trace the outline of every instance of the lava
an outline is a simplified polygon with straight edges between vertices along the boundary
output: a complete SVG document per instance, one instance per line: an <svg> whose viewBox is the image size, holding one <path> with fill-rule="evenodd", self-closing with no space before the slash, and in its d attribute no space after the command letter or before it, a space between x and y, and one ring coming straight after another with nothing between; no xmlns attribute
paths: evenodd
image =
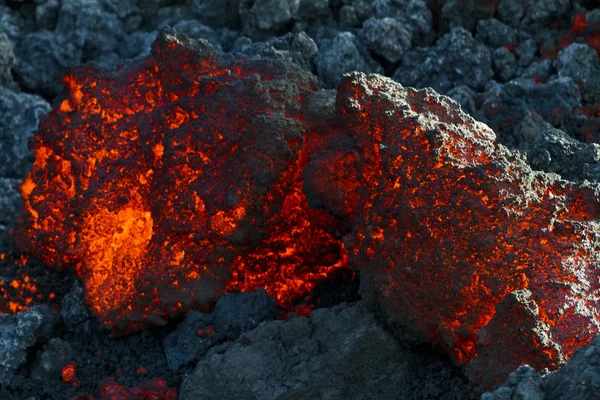
<svg viewBox="0 0 600 400"><path fill-rule="evenodd" d="M356 74L343 80L337 95L339 117L351 135L360 158L356 168L361 205L352 233L344 238L352 264L361 274L361 294L378 308L401 337L432 343L450 355L457 364L465 366L472 382L485 388L501 382L519 365L528 364L539 370L546 368L554 370L578 348L590 342L600 331L600 252L600 193L596 187L562 181L559 176L532 171L521 156L496 143L494 131L464 114L456 104L432 91L406 88L386 78Z"/></svg>
<svg viewBox="0 0 600 400"><path fill-rule="evenodd" d="M84 283L86 300L95 316L114 331L130 331L152 324L159 324L190 309L212 303L225 291L246 291L264 287L282 307L290 309L333 270L347 267L347 254L335 233L338 221L323 210L311 210L302 191L302 170L310 158L310 137L319 136L302 122L302 99L318 89L313 76L286 64L259 59L233 60L221 57L206 45L166 31L157 39L148 58L113 72L91 68L74 69L64 79L68 94L40 125L34 140L35 164L21 186L25 210L16 237L23 250L58 268L73 268Z"/></svg>

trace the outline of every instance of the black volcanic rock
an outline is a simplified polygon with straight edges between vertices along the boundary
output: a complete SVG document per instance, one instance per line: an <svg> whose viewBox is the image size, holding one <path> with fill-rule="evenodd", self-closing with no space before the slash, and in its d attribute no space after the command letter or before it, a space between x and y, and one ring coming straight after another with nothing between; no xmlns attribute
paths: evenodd
<svg viewBox="0 0 600 400"><path fill-rule="evenodd" d="M447 362L425 353L413 352L402 348L389 332L380 325L363 302L352 306L315 310L309 318L299 317L286 321L267 322L233 342L214 347L200 360L194 372L185 379L180 394L180 400L260 399L265 400L310 400L326 395L329 400L356 399L454 399L468 399L474 396L461 377Z"/></svg>

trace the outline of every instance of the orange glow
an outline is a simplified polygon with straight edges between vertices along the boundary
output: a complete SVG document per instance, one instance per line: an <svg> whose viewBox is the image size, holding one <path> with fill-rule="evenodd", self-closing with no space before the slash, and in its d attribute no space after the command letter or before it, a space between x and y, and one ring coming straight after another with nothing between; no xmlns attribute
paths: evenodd
<svg viewBox="0 0 600 400"><path fill-rule="evenodd" d="M457 364L465 366L472 381L485 387L501 382L521 364L530 364L537 370L545 368L555 370L578 348L588 343L600 333L599 280L600 200L594 187L573 184L531 170L524 160L496 143L494 133L487 127L470 119L442 97L430 92L404 88L386 79L357 75L344 80L338 92L339 115L350 134L361 157L358 167L362 208L358 211L352 234L344 238L350 253L351 264L361 272L361 294L374 302L386 317L447 352Z"/></svg>
<svg viewBox="0 0 600 400"><path fill-rule="evenodd" d="M64 383L71 383L75 381L76 379L76 375L77 367L75 363L71 363L67 365L62 369L61 377Z"/></svg>
<svg viewBox="0 0 600 400"><path fill-rule="evenodd" d="M166 32L155 42L150 57L115 73L83 67L72 71L63 79L68 89L62 102L42 121L33 141L36 162L20 188L25 203L21 226L16 237L22 249L58 268L73 268L84 283L86 301L96 317L117 332L128 332L153 324L159 324L188 310L212 304L224 291L251 291L263 286L282 308L291 309L334 269L347 268L348 257L339 238L340 224L323 210L311 210L303 193L303 169L309 161L320 132L311 132L302 119L300 101L318 88L312 76L283 65L262 64L244 60L222 61L213 51Z"/></svg>

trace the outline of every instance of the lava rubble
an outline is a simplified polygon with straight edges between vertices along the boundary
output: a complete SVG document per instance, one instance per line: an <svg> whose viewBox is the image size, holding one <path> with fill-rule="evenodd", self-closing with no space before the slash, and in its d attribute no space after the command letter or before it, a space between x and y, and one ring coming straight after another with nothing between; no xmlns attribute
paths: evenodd
<svg viewBox="0 0 600 400"><path fill-rule="evenodd" d="M43 121L33 141L36 162L21 186L25 206L17 237L23 249L55 267L73 268L84 283L86 299L94 315L114 331L127 332L165 321L190 309L209 304L225 291L251 291L263 286L281 307L291 307L331 272L351 266L361 274L361 294L390 323L399 339L430 343L446 352L480 388L491 388L522 363L553 370L598 333L598 191L594 186L563 181L556 175L532 171L523 158L496 143L492 130L464 114L457 104L431 90L414 90L377 75L354 74L343 78L333 108L319 107L319 101L332 102L333 92L321 92L311 75L276 61L222 58L203 43L166 31L155 42L151 56L113 72L81 67L65 77L69 92Z"/></svg>

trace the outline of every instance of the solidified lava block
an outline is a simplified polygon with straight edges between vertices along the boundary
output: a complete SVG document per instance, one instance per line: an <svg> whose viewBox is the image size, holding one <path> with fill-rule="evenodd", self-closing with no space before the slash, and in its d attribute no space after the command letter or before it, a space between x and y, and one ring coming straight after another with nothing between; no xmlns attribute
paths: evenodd
<svg viewBox="0 0 600 400"><path fill-rule="evenodd" d="M521 156L496 143L494 132L464 114L457 104L429 89L421 90L406 88L384 77L357 73L344 79L337 94L337 110L339 117L354 141L358 160L348 166L355 169L358 182L351 190L359 194L360 204L353 232L344 238L352 265L361 273L361 294L377 307L401 338L432 343L445 351L459 364L464 366L472 382L485 389L499 383L520 365L526 363L537 369L555 369L579 347L586 344L600 332L598 293L600 287L599 232L600 200L598 188L585 184L578 185L561 180L560 176L532 171Z"/></svg>
<svg viewBox="0 0 600 400"><path fill-rule="evenodd" d="M25 207L16 237L22 248L50 265L74 269L85 285L85 297L94 315L114 331L129 331L151 324L162 324L175 315L214 301L225 291L253 291L262 286L284 307L291 307L332 270L346 266L348 257L340 240L334 236L338 222L324 210L311 210L302 191L302 170L310 156L312 137L317 137L302 121L302 99L318 88L313 76L287 63L263 59L236 59L213 52L207 45L165 30L154 43L150 57L110 71L92 68L74 69L64 79L69 92L41 123L33 141L36 162L21 187Z"/></svg>

